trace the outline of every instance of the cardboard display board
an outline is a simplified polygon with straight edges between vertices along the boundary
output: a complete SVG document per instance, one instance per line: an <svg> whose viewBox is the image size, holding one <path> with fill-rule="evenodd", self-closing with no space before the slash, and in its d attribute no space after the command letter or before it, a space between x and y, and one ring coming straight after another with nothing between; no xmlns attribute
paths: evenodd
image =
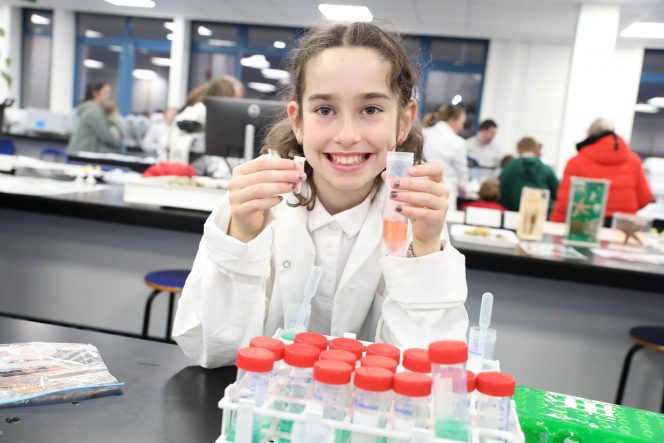
<svg viewBox="0 0 664 443"><path fill-rule="evenodd" d="M584 246L591 246L599 244L598 235L603 223L610 183L609 180L572 177L571 180L566 219L566 232L563 243Z"/></svg>
<svg viewBox="0 0 664 443"><path fill-rule="evenodd" d="M547 216L550 193L549 189L541 189L525 187L522 190L519 209L519 221L517 227L517 235L520 239L540 241L543 237L543 229Z"/></svg>

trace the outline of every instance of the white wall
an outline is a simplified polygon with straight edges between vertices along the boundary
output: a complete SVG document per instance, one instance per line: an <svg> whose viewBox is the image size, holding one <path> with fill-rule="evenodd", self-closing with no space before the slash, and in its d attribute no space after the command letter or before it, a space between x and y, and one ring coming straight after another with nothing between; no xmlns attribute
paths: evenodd
<svg viewBox="0 0 664 443"><path fill-rule="evenodd" d="M54 112L60 112L67 113L71 111L73 102L75 59L75 49L76 45L75 34L75 26L76 22L74 12L55 8L53 17L52 34L50 110Z"/></svg>
<svg viewBox="0 0 664 443"><path fill-rule="evenodd" d="M4 60L8 55L12 60L9 72L13 79L12 88L8 89L5 81L0 78L0 102L9 97L19 99L21 87L20 69L21 63L21 39L22 35L21 22L21 12L19 8L14 8L7 6L0 6L0 25L5 31L5 37L0 39L0 53L2 56L2 67L6 70Z"/></svg>

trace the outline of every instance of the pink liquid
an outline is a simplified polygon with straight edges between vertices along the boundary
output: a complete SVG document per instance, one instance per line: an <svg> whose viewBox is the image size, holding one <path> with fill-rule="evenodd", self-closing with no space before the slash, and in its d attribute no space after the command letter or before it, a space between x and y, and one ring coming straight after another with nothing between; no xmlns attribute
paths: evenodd
<svg viewBox="0 0 664 443"><path fill-rule="evenodd" d="M407 232L407 220L400 220L384 219L383 224L383 240L391 253L401 250L406 242Z"/></svg>

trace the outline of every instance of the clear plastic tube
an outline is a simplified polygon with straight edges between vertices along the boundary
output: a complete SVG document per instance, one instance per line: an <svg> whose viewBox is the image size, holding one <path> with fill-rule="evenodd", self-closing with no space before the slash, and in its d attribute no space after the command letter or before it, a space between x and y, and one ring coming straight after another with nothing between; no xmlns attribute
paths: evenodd
<svg viewBox="0 0 664 443"><path fill-rule="evenodd" d="M477 421L478 426L506 431L509 429L509 421L512 397L514 393L516 384L514 378L508 374L497 372L483 372L477 376L476 385L478 393L477 412ZM492 439L482 439L482 443L497 442L503 442L506 440L490 438Z"/></svg>
<svg viewBox="0 0 664 443"><path fill-rule="evenodd" d="M421 374L410 372L403 372L395 375L394 380L394 390L395 394L393 414L393 429L400 431L411 432L415 426L426 430L429 418L432 383L431 377Z"/></svg>
<svg viewBox="0 0 664 443"><path fill-rule="evenodd" d="M353 396L353 403L352 422L356 424L372 427L384 427L386 423L386 414L389 410L391 405L392 395L391 389L392 385L392 373L386 369L375 367L361 367L356 370L354 380L355 388ZM384 440L380 438L358 432L353 432L351 439L351 443L376 443Z"/></svg>
<svg viewBox="0 0 664 443"><path fill-rule="evenodd" d="M408 177L408 168L413 165L414 155L412 152L403 152L389 151L387 154L387 181L389 188L386 194L386 201L384 206L383 219L383 242L387 249L390 255L404 256L406 251L408 219L397 211L397 203L390 198L391 183L395 178L402 177Z"/></svg>

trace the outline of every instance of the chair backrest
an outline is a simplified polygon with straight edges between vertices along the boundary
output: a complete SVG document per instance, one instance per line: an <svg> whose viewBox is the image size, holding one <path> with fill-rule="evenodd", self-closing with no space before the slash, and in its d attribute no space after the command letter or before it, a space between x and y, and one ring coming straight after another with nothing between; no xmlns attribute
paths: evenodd
<svg viewBox="0 0 664 443"><path fill-rule="evenodd" d="M0 154L10 155L14 155L15 153L15 148L13 140L7 139L0 139Z"/></svg>
<svg viewBox="0 0 664 443"><path fill-rule="evenodd" d="M60 148L49 146L43 148L40 152L39 157L42 160L47 160L51 157L54 162L64 162L68 159L65 151Z"/></svg>

